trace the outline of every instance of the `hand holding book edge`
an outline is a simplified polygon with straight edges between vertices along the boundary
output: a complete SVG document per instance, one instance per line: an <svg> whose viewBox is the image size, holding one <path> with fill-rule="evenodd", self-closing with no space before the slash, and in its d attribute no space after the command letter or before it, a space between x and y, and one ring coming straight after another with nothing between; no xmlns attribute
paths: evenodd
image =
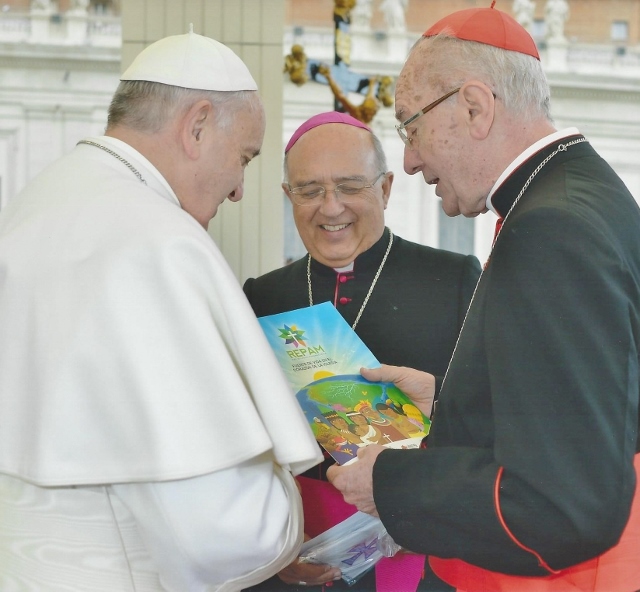
<svg viewBox="0 0 640 592"><path fill-rule="evenodd" d="M418 370L412 368L382 364L379 368L360 368L360 374L367 380L371 382L387 382L392 383L412 400L415 405L423 414L427 418L431 417L432 409L436 391L436 380L434 375Z"/></svg>
<svg viewBox="0 0 640 592"><path fill-rule="evenodd" d="M373 466L379 454L387 450L383 446L372 444L358 450L357 456L358 462L352 463L346 466L333 465L327 469L327 479L343 496L345 502L356 506L359 511L369 514L375 517L379 517L373 496L373 487L372 478Z"/></svg>

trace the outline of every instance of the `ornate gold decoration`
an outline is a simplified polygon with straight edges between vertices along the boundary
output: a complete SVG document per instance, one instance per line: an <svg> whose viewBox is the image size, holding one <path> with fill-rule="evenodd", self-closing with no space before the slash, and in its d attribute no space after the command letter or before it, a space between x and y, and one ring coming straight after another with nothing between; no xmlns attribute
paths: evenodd
<svg viewBox="0 0 640 592"><path fill-rule="evenodd" d="M285 57L284 72L289 74L290 81L299 86L300 86L307 82L309 78L307 71L307 58L303 47L298 44L294 44L291 48L291 53Z"/></svg>
<svg viewBox="0 0 640 592"><path fill-rule="evenodd" d="M335 63L331 66L324 64L317 60L307 58L303 46L299 44L292 45L291 51L285 58L283 71L295 85L301 86L310 80L319 83L328 84L334 96L334 109L343 110L364 123L368 124L373 120L381 106L389 107L393 105L393 78L389 76L370 75L354 73L349 69L352 39L350 31L351 10L356 6L356 0L334 0L333 18L335 27L334 40ZM349 98L349 93L364 94L361 104L354 104Z"/></svg>

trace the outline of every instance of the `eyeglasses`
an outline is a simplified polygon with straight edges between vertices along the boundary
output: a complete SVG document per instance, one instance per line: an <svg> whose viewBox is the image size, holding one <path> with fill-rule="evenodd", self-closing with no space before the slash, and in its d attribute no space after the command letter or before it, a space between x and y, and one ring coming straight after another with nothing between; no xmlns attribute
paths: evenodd
<svg viewBox="0 0 640 592"><path fill-rule="evenodd" d="M405 130L406 127L411 124L451 96L460 91L460 87L451 91L425 107L400 124L396 125L396 129L400 137L408 148L412 148L411 140L408 136Z"/></svg>
<svg viewBox="0 0 640 592"><path fill-rule="evenodd" d="M354 180L341 183L335 186L333 190L338 200L342 203L353 203L369 196L369 192L367 190L373 187L386 173L382 172L370 183ZM312 184L293 188L289 184L289 191L295 204L303 206L319 205L323 200L327 192L332 190L318 184Z"/></svg>

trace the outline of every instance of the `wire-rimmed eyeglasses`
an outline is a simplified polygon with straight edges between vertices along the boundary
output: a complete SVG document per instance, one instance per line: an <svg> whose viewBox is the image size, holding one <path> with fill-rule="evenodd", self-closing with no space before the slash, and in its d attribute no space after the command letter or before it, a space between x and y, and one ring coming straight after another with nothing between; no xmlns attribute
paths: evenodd
<svg viewBox="0 0 640 592"><path fill-rule="evenodd" d="M336 194L336 199L343 203L352 203L360 200L368 195L367 189L371 189L386 172L381 172L374 180L370 182L354 180L346 181L335 186L332 191ZM332 190L320 184L311 184L292 188L288 185L289 191L295 204L303 206L319 205L324 199L327 192Z"/></svg>
<svg viewBox="0 0 640 592"><path fill-rule="evenodd" d="M396 125L396 129L400 137L408 148L412 148L411 139L407 134L405 130L406 127L416 121L416 120L459 91L460 87L449 92L435 101L431 103L416 113L400 124Z"/></svg>

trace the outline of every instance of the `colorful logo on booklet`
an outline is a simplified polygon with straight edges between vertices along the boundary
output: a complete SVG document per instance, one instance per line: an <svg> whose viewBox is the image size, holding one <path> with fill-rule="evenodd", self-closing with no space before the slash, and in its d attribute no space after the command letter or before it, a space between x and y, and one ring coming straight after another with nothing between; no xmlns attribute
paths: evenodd
<svg viewBox="0 0 640 592"><path fill-rule="evenodd" d="M301 345L306 346L305 340L304 342L302 338L305 332L304 330L299 330L294 324L290 327L285 324L283 328L278 329L280 333L279 337L285 340L285 345L293 344L293 346L297 348Z"/></svg>
<svg viewBox="0 0 640 592"><path fill-rule="evenodd" d="M298 328L296 325L288 325L284 324L282 328L278 328L280 338L284 340L285 346L291 346L296 349L289 349L285 351L290 358L302 358L320 355L326 353L321 344L315 347L311 346L307 346L307 344L303 337L306 331Z"/></svg>

